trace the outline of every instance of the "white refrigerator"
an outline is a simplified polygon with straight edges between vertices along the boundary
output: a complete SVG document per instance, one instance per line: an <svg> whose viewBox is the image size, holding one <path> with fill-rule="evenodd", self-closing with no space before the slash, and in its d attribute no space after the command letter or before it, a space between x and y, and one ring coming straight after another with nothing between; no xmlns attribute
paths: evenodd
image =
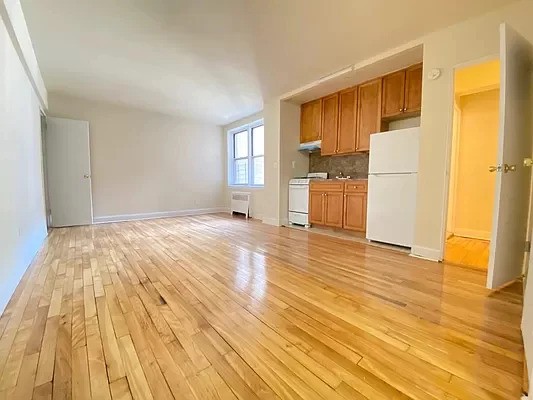
<svg viewBox="0 0 533 400"><path fill-rule="evenodd" d="M420 127L373 134L370 139L370 146L367 217L367 239L407 247L412 247L414 236L419 148Z"/></svg>

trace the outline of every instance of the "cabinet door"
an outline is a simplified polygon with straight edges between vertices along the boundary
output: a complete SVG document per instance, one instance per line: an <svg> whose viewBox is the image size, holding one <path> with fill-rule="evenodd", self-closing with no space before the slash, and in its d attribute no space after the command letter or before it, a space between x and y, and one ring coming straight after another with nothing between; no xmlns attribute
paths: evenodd
<svg viewBox="0 0 533 400"><path fill-rule="evenodd" d="M359 86L358 95L357 131L357 151L368 151L370 143L370 135L377 132L380 132L381 124L381 111L382 107L381 103L382 93L382 80L381 78L371 81Z"/></svg>
<svg viewBox="0 0 533 400"><path fill-rule="evenodd" d="M422 64L418 64L407 69L406 72L405 100L405 112L417 112L421 110L422 92L422 83L423 79L422 70Z"/></svg>
<svg viewBox="0 0 533 400"><path fill-rule="evenodd" d="M346 193L344 200L344 228L346 229L363 232L366 231L366 219L367 197L367 193Z"/></svg>
<svg viewBox="0 0 533 400"><path fill-rule="evenodd" d="M342 228L343 218L343 192L326 192L325 201L324 224L328 226L337 227Z"/></svg>
<svg viewBox="0 0 533 400"><path fill-rule="evenodd" d="M324 206L325 196L323 192L310 191L309 210L309 222L312 224L317 224L324 225Z"/></svg>
<svg viewBox="0 0 533 400"><path fill-rule="evenodd" d="M357 127L356 123L357 119L357 88L352 88L339 93L339 120L337 152L340 154L352 153L356 152L357 138Z"/></svg>
<svg viewBox="0 0 533 400"><path fill-rule="evenodd" d="M406 71L402 70L386 76L383 79L383 83L382 116L383 118L395 116L404 113L405 83Z"/></svg>
<svg viewBox="0 0 533 400"><path fill-rule="evenodd" d="M321 138L321 128L322 106L322 101L323 100L319 99L314 101L302 104L301 109L301 121L300 142L303 143L318 140Z"/></svg>
<svg viewBox="0 0 533 400"><path fill-rule="evenodd" d="M322 103L322 134L321 155L332 155L337 153L337 142L338 120L338 101L339 97L338 93L333 94L333 95L323 98Z"/></svg>

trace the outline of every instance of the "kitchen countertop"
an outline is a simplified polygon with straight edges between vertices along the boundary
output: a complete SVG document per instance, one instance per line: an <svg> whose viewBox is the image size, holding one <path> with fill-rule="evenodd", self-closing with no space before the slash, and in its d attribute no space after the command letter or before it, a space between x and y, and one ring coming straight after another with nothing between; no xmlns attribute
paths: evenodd
<svg viewBox="0 0 533 400"><path fill-rule="evenodd" d="M362 181L366 181L369 179L367 178L359 178L341 179L330 178L323 181L330 182L349 182Z"/></svg>

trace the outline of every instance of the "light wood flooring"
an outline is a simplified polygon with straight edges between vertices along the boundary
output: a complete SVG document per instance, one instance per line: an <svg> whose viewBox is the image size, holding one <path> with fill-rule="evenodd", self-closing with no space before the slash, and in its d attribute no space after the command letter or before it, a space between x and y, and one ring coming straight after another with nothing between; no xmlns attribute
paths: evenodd
<svg viewBox="0 0 533 400"><path fill-rule="evenodd" d="M488 267L490 241L456 236L453 236L446 240L445 253L445 260L450 263L478 269L486 271Z"/></svg>
<svg viewBox="0 0 533 400"><path fill-rule="evenodd" d="M423 261L392 251L327 236L215 215L97 225L53 230L43 248L21 282L0 320L0 399L91 399L322 399L518 399L522 375L522 347L520 331L521 288L519 283L493 295L484 288L485 274L478 271Z"/></svg>

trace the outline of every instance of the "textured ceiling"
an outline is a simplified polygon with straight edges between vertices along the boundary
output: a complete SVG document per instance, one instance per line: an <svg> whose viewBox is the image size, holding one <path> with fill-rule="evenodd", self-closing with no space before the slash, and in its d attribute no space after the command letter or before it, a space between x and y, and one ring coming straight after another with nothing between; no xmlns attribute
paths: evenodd
<svg viewBox="0 0 533 400"><path fill-rule="evenodd" d="M287 92L347 65L352 64L430 32L511 2L511 0L372 0L57 0L21 0L23 8L46 85L50 93L56 92L84 98L122 104L221 124L225 124L262 109L263 100Z"/></svg>

